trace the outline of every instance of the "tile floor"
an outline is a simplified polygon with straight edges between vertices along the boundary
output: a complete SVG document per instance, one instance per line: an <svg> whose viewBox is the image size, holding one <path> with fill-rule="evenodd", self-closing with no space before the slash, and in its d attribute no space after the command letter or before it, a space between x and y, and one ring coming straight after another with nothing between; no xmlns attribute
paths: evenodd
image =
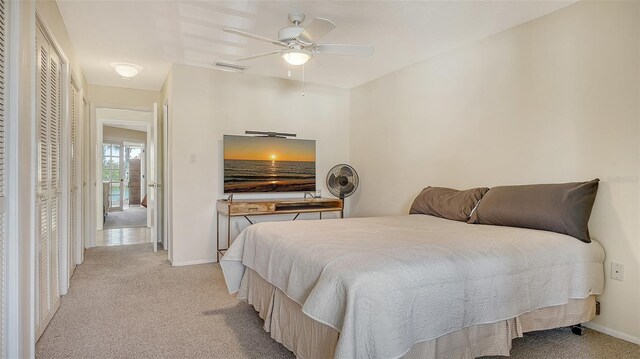
<svg viewBox="0 0 640 359"><path fill-rule="evenodd" d="M137 228L126 228L108 229L96 232L96 246L113 246L129 244L135 244L150 243L151 241L150 229L145 227Z"/></svg>

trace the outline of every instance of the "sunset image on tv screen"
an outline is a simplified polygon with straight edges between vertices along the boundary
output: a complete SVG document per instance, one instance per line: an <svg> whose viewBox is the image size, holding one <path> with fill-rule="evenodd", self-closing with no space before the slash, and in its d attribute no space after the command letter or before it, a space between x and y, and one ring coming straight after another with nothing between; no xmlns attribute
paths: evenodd
<svg viewBox="0 0 640 359"><path fill-rule="evenodd" d="M315 141L311 140L290 139L269 137L257 137L224 135L224 193L259 192L314 192L316 188L315 167Z"/></svg>

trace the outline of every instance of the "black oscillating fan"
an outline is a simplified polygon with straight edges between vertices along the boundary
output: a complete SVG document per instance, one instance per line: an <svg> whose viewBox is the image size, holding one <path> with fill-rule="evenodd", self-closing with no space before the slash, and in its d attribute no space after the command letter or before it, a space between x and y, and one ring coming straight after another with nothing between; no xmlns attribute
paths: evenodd
<svg viewBox="0 0 640 359"><path fill-rule="evenodd" d="M328 172L326 181L327 187L331 194L343 200L343 207L344 205L344 198L353 194L356 190L359 184L359 177L354 168L346 164L340 164L335 166Z"/></svg>

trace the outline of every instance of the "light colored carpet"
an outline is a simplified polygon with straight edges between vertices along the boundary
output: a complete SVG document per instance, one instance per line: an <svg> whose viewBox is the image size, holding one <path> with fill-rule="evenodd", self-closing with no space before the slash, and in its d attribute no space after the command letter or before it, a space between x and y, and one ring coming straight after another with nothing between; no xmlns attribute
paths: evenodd
<svg viewBox="0 0 640 359"><path fill-rule="evenodd" d="M151 244L93 248L86 251L85 262L77 268L72 279L69 293L62 298L60 308L36 346L36 357L41 358L257 358L292 358L291 353L274 341L262 328L262 323L251 306L238 301L227 293L220 267L213 264L179 267L171 267L167 259L167 252L152 253Z"/></svg>
<svg viewBox="0 0 640 359"><path fill-rule="evenodd" d="M110 211L106 217L103 228L105 229L124 228L145 227L147 223L147 209L141 206L133 206L128 209L120 211Z"/></svg>
<svg viewBox="0 0 640 359"><path fill-rule="evenodd" d="M261 321L252 307L235 299L227 293L219 265L209 264L184 267L171 267L166 258L167 252L152 253L150 244L111 247L100 247L87 250L84 264L78 267L72 279L69 294L63 297L60 308L36 346L36 357L41 358L283 358L293 358L293 354L271 339L268 333L263 331ZM572 334L568 328L530 334L513 342L512 357L532 359L545 358L563 359L640 358L640 347L590 330L582 338Z"/></svg>

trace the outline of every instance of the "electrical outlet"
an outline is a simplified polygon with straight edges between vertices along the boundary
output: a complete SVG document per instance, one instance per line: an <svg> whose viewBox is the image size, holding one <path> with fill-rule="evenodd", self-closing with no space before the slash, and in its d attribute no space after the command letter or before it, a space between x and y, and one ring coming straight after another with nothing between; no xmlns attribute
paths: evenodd
<svg viewBox="0 0 640 359"><path fill-rule="evenodd" d="M624 265L619 263L611 262L611 278L615 280L623 281L624 279Z"/></svg>
<svg viewBox="0 0 640 359"><path fill-rule="evenodd" d="M190 157L190 162L193 163L197 163L197 155L195 154L191 154Z"/></svg>

